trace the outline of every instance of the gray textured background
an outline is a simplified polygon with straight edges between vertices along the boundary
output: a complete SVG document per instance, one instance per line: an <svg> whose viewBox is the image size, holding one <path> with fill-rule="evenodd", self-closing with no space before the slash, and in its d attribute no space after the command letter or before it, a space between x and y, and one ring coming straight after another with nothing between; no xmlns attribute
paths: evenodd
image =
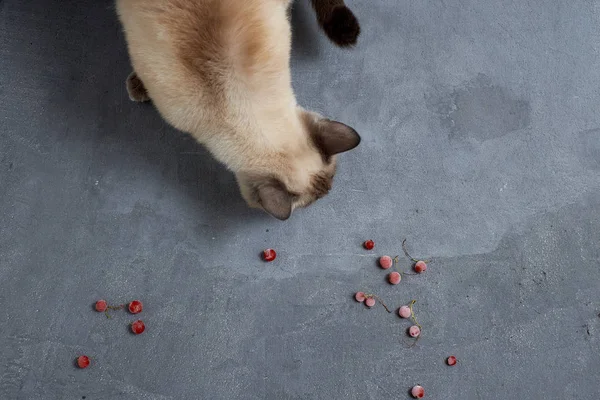
<svg viewBox="0 0 600 400"><path fill-rule="evenodd" d="M431 399L600 399L600 251L600 0L418 1L379 0L350 2L364 29L358 46L352 51L337 50L317 29L307 1L298 3L293 12L294 35L293 76L299 102L354 126L364 137L360 148L343 156L332 194L283 224L243 205L232 176L189 138L164 124L151 106L129 103L123 82L130 70L122 35L110 1L0 0L0 399L407 399L410 386L421 382ZM435 259L424 276L406 278L398 287L386 285L384 272L375 266L375 254L398 254L404 236L414 253ZM414 298L424 335L416 347L407 348L404 331L408 324L379 308L368 311L351 300L357 289L375 291L394 308ZM90 308L98 297L116 303L137 298L145 303L146 334L136 337L127 333L132 316L120 312L110 321ZM257 254L265 247L275 247L280 254L275 263L263 264ZM88 370L75 369L72 359L85 352L94 362ZM368 237L377 240L376 252L364 252L359 244ZM442 361L451 353L460 358L459 366L447 368Z"/></svg>

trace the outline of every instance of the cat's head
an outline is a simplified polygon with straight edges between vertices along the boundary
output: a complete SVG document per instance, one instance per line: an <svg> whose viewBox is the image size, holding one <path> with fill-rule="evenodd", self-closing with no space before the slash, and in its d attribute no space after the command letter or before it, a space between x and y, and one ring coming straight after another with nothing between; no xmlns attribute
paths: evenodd
<svg viewBox="0 0 600 400"><path fill-rule="evenodd" d="M295 208L306 207L327 194L331 188L336 169L336 155L354 148L360 143L360 137L354 129L342 123L327 119L315 113L298 108L298 121L288 128L295 130L292 136L296 139L288 145L284 144L281 150L266 157L259 163L257 168L239 172L236 175L242 196L251 207L261 208L268 213L281 220L286 220Z"/></svg>

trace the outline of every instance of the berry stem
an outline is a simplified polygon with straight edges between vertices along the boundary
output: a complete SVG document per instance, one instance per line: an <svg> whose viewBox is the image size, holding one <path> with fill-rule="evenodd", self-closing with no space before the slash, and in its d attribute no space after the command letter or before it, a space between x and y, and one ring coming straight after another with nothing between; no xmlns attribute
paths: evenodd
<svg viewBox="0 0 600 400"><path fill-rule="evenodd" d="M411 313L411 319L414 323L415 325L419 327L419 329L422 329L422 327L418 322L416 318L414 313L413 306L416 302L416 300L412 300L409 306Z"/></svg>
<svg viewBox="0 0 600 400"><path fill-rule="evenodd" d="M416 318L414 313L413 306L416 302L416 300L412 300L409 306L411 313L411 319L416 326L418 326L421 331L421 333L416 337L414 341L408 348L411 348L415 346L422 335L422 327L418 322Z"/></svg>
<svg viewBox="0 0 600 400"><path fill-rule="evenodd" d="M375 298L379 300L379 301L388 313L391 313L390 309L388 308L381 298L375 295L374 296Z"/></svg>
<svg viewBox="0 0 600 400"><path fill-rule="evenodd" d="M420 275L416 273L412 273L404 272L397 268L396 264L400 263L399 262L399 255L398 255L393 258L394 264L394 269L403 276L406 275Z"/></svg>
<svg viewBox="0 0 600 400"><path fill-rule="evenodd" d="M413 262L423 261L429 263L427 262L431 262L428 260L421 260L413 258L408 252L406 248L406 243L407 239L405 238L402 242L402 248L405 255Z"/></svg>
<svg viewBox="0 0 600 400"><path fill-rule="evenodd" d="M390 309L389 309L380 297L374 294L365 294L365 298L371 297L377 299L385 309L388 313L391 313Z"/></svg>
<svg viewBox="0 0 600 400"><path fill-rule="evenodd" d="M111 319L112 317L109 315L108 310L112 310L114 311L122 309L125 307L125 304L120 304L122 305L115 306L107 305L107 309L104 312L104 313L107 318L107 319Z"/></svg>
<svg viewBox="0 0 600 400"><path fill-rule="evenodd" d="M403 272L400 274L407 275L420 275L416 273Z"/></svg>
<svg viewBox="0 0 600 400"><path fill-rule="evenodd" d="M415 262L419 261L411 256L408 252L406 248L406 243L407 239L405 238L402 242L402 249L404 253L411 261Z"/></svg>

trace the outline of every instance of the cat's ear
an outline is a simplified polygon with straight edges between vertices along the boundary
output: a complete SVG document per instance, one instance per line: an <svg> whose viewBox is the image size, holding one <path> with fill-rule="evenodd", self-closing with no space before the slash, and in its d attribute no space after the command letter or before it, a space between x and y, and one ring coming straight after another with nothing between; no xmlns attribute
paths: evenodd
<svg viewBox="0 0 600 400"><path fill-rule="evenodd" d="M314 124L311 130L311 134L315 144L324 155L330 156L354 149L360 143L361 139L358 133L351 127L340 122L328 120L329 119L321 119Z"/></svg>
<svg viewBox="0 0 600 400"><path fill-rule="evenodd" d="M259 184L256 187L256 194L259 200L258 201L265 211L279 220L286 220L290 217L292 210L293 196L288 191L283 183L276 179L268 179L257 183Z"/></svg>

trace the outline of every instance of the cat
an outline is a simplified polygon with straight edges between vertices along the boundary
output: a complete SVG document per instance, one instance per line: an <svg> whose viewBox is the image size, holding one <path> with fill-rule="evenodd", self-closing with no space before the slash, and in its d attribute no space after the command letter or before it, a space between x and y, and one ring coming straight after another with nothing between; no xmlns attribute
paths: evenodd
<svg viewBox="0 0 600 400"><path fill-rule="evenodd" d="M191 135L234 173L243 198L250 207L260 208L280 220L287 220L295 208L306 207L329 192L336 169L336 155L354 148L360 143L360 137L354 129L342 123L330 120L298 106L291 84L290 66L291 32L289 17L290 0L116 0L117 13L123 27L133 70L126 80L126 86L131 100L141 102L151 100L164 119L176 128ZM320 26L332 41L342 47L355 45L361 27L355 16L342 0L311 0Z"/></svg>

